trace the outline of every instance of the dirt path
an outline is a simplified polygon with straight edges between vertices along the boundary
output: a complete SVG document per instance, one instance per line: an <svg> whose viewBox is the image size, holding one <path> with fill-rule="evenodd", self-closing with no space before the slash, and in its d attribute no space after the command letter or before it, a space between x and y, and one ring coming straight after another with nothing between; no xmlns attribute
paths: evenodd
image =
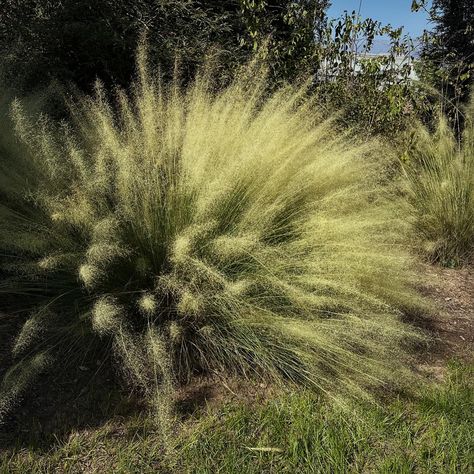
<svg viewBox="0 0 474 474"><path fill-rule="evenodd" d="M431 366L435 375L442 375L447 362L451 359L456 359L468 362L474 362L474 267L454 270L432 266L426 266L426 274L431 281L430 286L423 291L437 305L438 309L430 321L429 330L435 339L433 346L428 349L425 364Z"/></svg>

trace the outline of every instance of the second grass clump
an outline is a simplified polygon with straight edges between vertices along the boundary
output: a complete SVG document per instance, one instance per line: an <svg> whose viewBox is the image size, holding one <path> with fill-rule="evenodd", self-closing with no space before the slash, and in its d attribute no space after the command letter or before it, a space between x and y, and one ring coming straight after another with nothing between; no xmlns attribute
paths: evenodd
<svg viewBox="0 0 474 474"><path fill-rule="evenodd" d="M408 202L415 232L419 239L425 255L431 260L440 264L453 267L468 264L473 261L474 253L474 92L465 110L463 131L458 138L450 127L447 119L444 115L440 115L433 134L421 124L415 129L413 145L408 155L409 160L405 165Z"/></svg>
<svg viewBox="0 0 474 474"><path fill-rule="evenodd" d="M12 369L2 385L11 394L17 394L39 353L60 359L51 335L60 338L80 328L91 339L109 339L127 379L153 396L156 385L163 394L200 372L291 381L316 387L332 395L366 395L371 387L401 379L406 350L415 333L402 321L404 315L418 307L410 261L404 249L403 225L397 217L397 206L383 187L384 166L377 144L359 144L334 131L333 123L317 121L303 88L285 87L268 96L260 69L247 69L224 91L214 92L205 72L188 88L163 84L145 69L143 58L139 60L139 77L129 96L120 90L113 105L99 85L95 97L85 98L71 108L73 123L59 126L42 118L33 122L19 103L14 104L13 112L22 152L2 152L1 169L7 178L2 183L0 246L5 312L16 315L22 326L12 346Z"/></svg>

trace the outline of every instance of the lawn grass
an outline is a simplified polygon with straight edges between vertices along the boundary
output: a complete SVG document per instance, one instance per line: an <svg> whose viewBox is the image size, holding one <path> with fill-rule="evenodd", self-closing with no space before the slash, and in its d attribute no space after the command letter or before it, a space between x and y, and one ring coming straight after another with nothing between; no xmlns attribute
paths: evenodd
<svg viewBox="0 0 474 474"><path fill-rule="evenodd" d="M28 447L18 442L0 455L0 473L99 472L138 473L167 472L206 473L353 473L468 473L474 471L474 401L473 366L452 363L445 382L432 385L419 396L401 396L378 407L371 404L354 404L351 410L342 409L306 391L290 392L265 398L260 402L246 400L230 401L217 407L212 405L181 422L175 439L170 441L172 450L165 450L162 436L150 419L143 413L124 418L117 417L96 428L83 428L45 448L41 439L30 438Z"/></svg>
<svg viewBox="0 0 474 474"><path fill-rule="evenodd" d="M306 392L294 393L265 403L257 409L253 406L229 406L226 410L200 422L191 437L184 445L184 458L190 466L194 460L195 472L204 473L218 472L233 473L272 472L319 472L323 473L364 472L408 473L413 472L474 472L474 453L473 412L472 369L452 366L449 379L443 385L431 388L418 399L399 398L387 408L359 405L349 412L323 402ZM268 450L258 448L274 448Z"/></svg>

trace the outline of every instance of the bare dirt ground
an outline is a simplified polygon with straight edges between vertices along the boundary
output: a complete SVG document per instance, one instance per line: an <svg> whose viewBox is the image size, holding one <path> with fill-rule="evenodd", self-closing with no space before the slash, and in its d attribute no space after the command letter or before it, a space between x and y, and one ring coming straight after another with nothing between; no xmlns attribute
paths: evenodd
<svg viewBox="0 0 474 474"><path fill-rule="evenodd" d="M426 367L430 367L435 376L442 377L445 368L448 361L454 359L470 363L474 362L474 267L459 269L451 269L432 266L426 266L426 274L430 282L429 286L424 288L424 293L434 302L436 309L429 322L428 331L434 339L433 344L427 349L423 363Z"/></svg>

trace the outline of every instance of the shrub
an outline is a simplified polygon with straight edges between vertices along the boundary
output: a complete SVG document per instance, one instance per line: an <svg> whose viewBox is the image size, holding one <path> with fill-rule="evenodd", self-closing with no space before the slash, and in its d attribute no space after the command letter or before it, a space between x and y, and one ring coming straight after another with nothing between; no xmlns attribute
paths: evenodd
<svg viewBox="0 0 474 474"><path fill-rule="evenodd" d="M72 82L83 91L90 92L97 77L108 84L128 85L133 75L133 59L138 38L145 32L148 38L150 59L159 64L164 73L172 72L175 59L179 55L183 77L191 79L194 72L211 50L220 56L221 76L231 77L236 65L246 62L261 43L266 41L274 80L288 80L315 63L311 54L314 47L314 35L324 27L328 0L307 0L296 2L281 0L236 1L232 0L104 0L63 0L59 3L48 0L5 0L0 3L0 76L6 84L14 84L28 91L44 87L51 81Z"/></svg>
<svg viewBox="0 0 474 474"><path fill-rule="evenodd" d="M459 106L468 102L470 88L474 83L473 78L474 62L473 58L474 36L474 30L472 26L474 22L474 4L468 0L461 0L454 2L447 0L434 0L428 13L432 26L432 30L423 35L423 40L421 50L421 67L420 74L423 80L434 86L439 93L443 95L445 110L450 119L456 122L460 119ZM418 0L416 8L423 8L427 4L426 0Z"/></svg>
<svg viewBox="0 0 474 474"><path fill-rule="evenodd" d="M409 160L405 166L410 207L415 229L419 236L425 253L429 259L445 265L456 266L469 261L472 257L474 248L474 99L466 111L464 132L461 142L457 140L445 117L440 116L435 133L431 134L425 127L419 125L414 134L413 145L408 155Z"/></svg>
<svg viewBox="0 0 474 474"><path fill-rule="evenodd" d="M405 130L411 125L414 118L428 112L426 97L426 93L420 85L412 79L413 57L415 46L413 40L400 28L395 28L369 18L364 18L354 11L351 13L345 12L341 17L329 23L322 37L315 48L315 91L320 97L322 106L332 113L336 110L340 110L340 121L344 126L353 128L360 134L367 136L374 135L389 137L391 142L399 137L401 131ZM390 42L385 55L376 54L376 38L385 37Z"/></svg>
<svg viewBox="0 0 474 474"><path fill-rule="evenodd" d="M388 381L401 380L405 344L414 334L401 320L402 313L418 307L419 301L411 286L410 259L404 251L403 228L397 216L397 205L382 186L383 171L376 143L359 144L334 130L333 122L315 120L312 105L304 99L305 87L284 87L267 97L265 74L249 65L231 85L220 93L213 90L208 73L202 73L186 91L175 83L167 87L147 72L141 56L140 75L129 96L120 89L113 105L99 84L95 97L86 97L71 105L73 124L56 125L42 117L32 122L18 101L12 107L23 151L2 155L0 248L4 295L3 310L26 320L13 346L14 359L21 365L40 350L58 357L53 341L62 337L77 339L74 334L111 341L127 378L150 395L184 381L199 372L292 381L316 387L334 396L339 394L366 395L369 388Z"/></svg>

